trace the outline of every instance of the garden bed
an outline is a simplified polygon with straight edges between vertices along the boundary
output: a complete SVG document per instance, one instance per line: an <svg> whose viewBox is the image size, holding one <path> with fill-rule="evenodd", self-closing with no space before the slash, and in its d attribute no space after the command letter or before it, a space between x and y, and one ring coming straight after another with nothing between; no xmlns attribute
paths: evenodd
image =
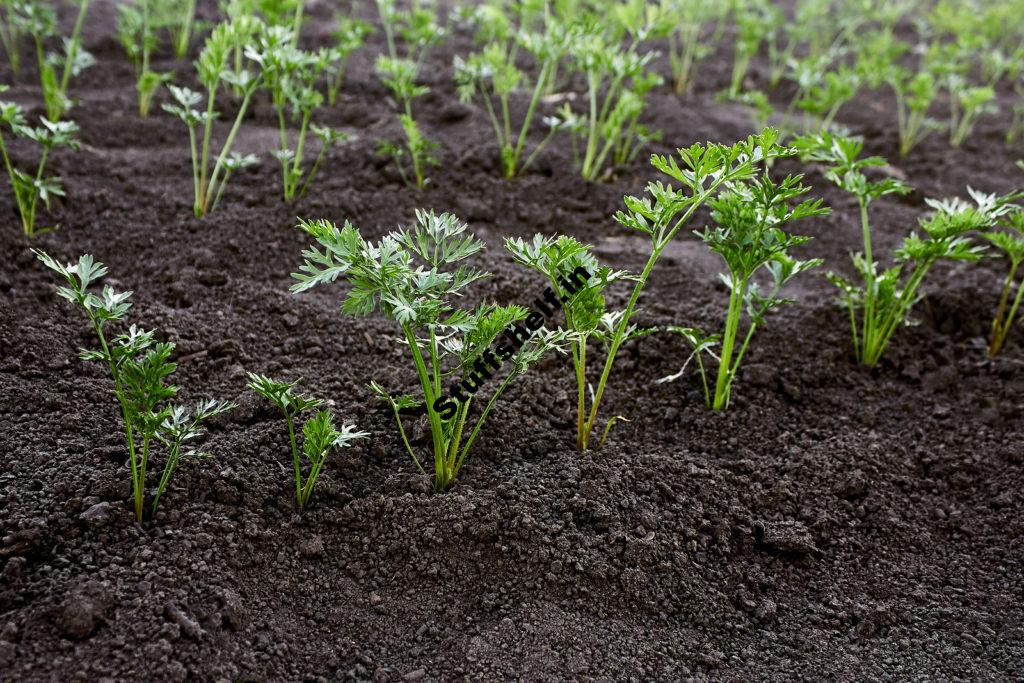
<svg viewBox="0 0 1024 683"><path fill-rule="evenodd" d="M416 104L423 128L443 145L425 191L408 190L374 147L375 138L398 133L394 109L371 66L383 36L354 57L338 104L326 121L357 137L331 152L310 195L290 205L280 201L277 164L266 153L277 132L273 109L258 98L239 135L238 151L264 154L263 165L235 176L216 213L194 220L188 144L182 124L156 108L147 120L137 116L133 72L113 36L113 3L96 3L86 25L85 44L99 61L72 85L83 150L52 159L68 193L47 218L61 226L32 244L66 261L88 252L111 267L107 282L135 292L134 318L174 342L184 398L229 397L240 407L219 418L202 445L210 458L182 463L154 521L133 523L124 443L106 369L78 359L78 348L92 344L84 318L54 295L52 276L27 249L9 191L0 192L0 346L0 679L187 679L663 679L698 676L738 679L1016 678L1024 672L1024 332L1016 330L1000 358L988 359L984 347L1004 274L1001 261L937 266L914 313L920 324L900 330L878 368L866 371L853 360L848 323L831 284L815 274L799 281L795 304L772 316L748 352L728 412L706 410L696 378L653 384L678 369L688 352L672 334L651 335L625 346L606 395L606 415L623 415L603 449L578 454L574 441L575 399L571 364L553 353L502 398L453 489L436 495L405 454L390 410L366 388L370 381L408 389L414 381L394 326L379 317L341 317L339 288L288 293L308 237L295 228L296 217L350 220L369 238L410 223L416 207L455 212L488 244L479 261L496 275L474 289L500 303L529 305L545 283L511 262L502 239L565 232L593 245L602 262L635 270L643 266L645 239L610 220L626 194L639 195L656 174L643 155L604 183L581 182L564 145L554 142L524 177L505 182L489 124L481 109L458 103L451 77L452 57L472 44L461 34L430 54L424 73L432 91ZM966 186L1003 194L1021 186L1020 151L1003 145L1009 115L985 117L960 150L936 134L899 161L889 92L869 92L839 117L916 190L871 207L877 245L887 254L926 211L924 198L964 195ZM298 513L293 502L287 434L277 413L245 388L246 370L297 380L372 437L332 456L310 506ZM680 235L659 264L640 302L640 325L719 324L728 294L715 275L721 266L692 235ZM729 79L730 56L723 52L704 64L694 93L681 99L665 87L653 92L644 120L664 132L657 153L704 140L734 141L753 130L748 109L714 100ZM844 272L861 239L855 203L810 167L808 181L834 212L802 226L815 239L799 252ZM310 2L306 39L321 40L331 14L327 7ZM39 101L34 76L28 69L7 96L24 104ZM191 82L194 71L162 54L159 64ZM430 441L423 427L410 431L414 447Z"/></svg>

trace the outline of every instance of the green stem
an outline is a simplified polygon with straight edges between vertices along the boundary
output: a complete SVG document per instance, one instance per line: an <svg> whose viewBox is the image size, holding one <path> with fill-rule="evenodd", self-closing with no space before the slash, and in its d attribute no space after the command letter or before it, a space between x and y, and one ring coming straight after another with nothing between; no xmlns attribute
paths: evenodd
<svg viewBox="0 0 1024 683"><path fill-rule="evenodd" d="M293 161L292 169L290 174L286 189L286 199L290 200L294 198L297 189L304 146L312 111L307 109L303 114L303 118L300 127L296 150Z"/></svg>
<svg viewBox="0 0 1024 683"><path fill-rule="evenodd" d="M186 7L180 35L175 48L175 54L178 59L183 59L187 54L190 43L192 27L194 20L196 5L196 0L190 0Z"/></svg>
<svg viewBox="0 0 1024 683"><path fill-rule="evenodd" d="M202 155L200 169L199 191L196 197L194 212L197 218L202 216L205 212L207 189L207 179L209 164L209 157L210 141L212 132L214 115L214 104L218 85L214 83L208 90L208 101L204 127L202 146Z"/></svg>
<svg viewBox="0 0 1024 683"><path fill-rule="evenodd" d="M297 501L300 508L302 507L301 492L302 485L301 478L300 461L294 426L293 414L286 410L285 413L292 453Z"/></svg>
<svg viewBox="0 0 1024 683"><path fill-rule="evenodd" d="M248 107L253 93L256 88L255 82L245 93L238 113L220 154L214 167L206 192L207 201L210 193L216 184L218 177L236 136ZM204 207L203 214L206 214L206 207Z"/></svg>
<svg viewBox="0 0 1024 683"><path fill-rule="evenodd" d="M89 4L89 0L82 0L79 6L79 10L69 43L68 50L60 84L60 91L61 95L66 95L69 85L74 62L77 58L77 54L81 40L81 33L84 21Z"/></svg>

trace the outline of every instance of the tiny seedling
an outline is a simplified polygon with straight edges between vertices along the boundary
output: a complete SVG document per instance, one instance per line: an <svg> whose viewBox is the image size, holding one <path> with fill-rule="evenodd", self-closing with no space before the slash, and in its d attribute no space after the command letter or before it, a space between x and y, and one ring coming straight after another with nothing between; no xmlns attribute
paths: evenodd
<svg viewBox="0 0 1024 683"><path fill-rule="evenodd" d="M0 102L0 126L9 129L14 137L26 139L38 144L41 149L35 174L30 174L15 168L9 154L2 128L0 128L0 150L21 220L23 233L28 238L32 238L36 233L52 231L53 227L41 230L35 226L40 201L49 210L51 197L65 195L59 178L45 175L46 166L52 149L58 147L79 148L79 142L74 136L78 131L77 125L70 121L54 122L44 117L40 117L41 127L28 126L21 109L16 103ZM0 87L0 92L7 88Z"/></svg>
<svg viewBox="0 0 1024 683"><path fill-rule="evenodd" d="M376 0L378 12L384 31L388 50L387 57L395 61L401 57L412 62L417 70L421 67L428 50L441 44L447 35L447 30L439 23L436 11L419 0L414 0L408 9L399 9L395 0ZM399 39L405 47L404 56L399 53Z"/></svg>
<svg viewBox="0 0 1024 683"><path fill-rule="evenodd" d="M256 393L265 398L282 411L286 420L292 454L297 505L301 509L307 504L312 495L317 481L332 449L350 447L355 440L367 437L368 433L355 431L355 425L343 425L340 432L335 428L331 412L322 408L324 402L319 399L303 397L293 391L299 382L286 383L275 381L268 377L248 372L248 387ZM295 418L302 413L316 409L315 415L303 424L302 453L311 465L304 482L303 478L295 427Z"/></svg>
<svg viewBox="0 0 1024 683"><path fill-rule="evenodd" d="M258 20L246 16L231 21L217 25L209 36L196 64L200 83L206 88L206 107L204 112L196 108L204 101L202 95L184 87L167 86L175 102L162 104L164 110L180 119L188 128L194 186L194 214L199 219L214 210L232 173L240 168L258 163L254 156L232 155L231 149L254 93L263 81L262 63L264 56L251 47L252 42L265 31L265 26ZM232 86L242 92L242 100L230 130L211 171L210 162L213 124L218 114L215 108L215 98L224 85ZM235 49L245 49L244 54L252 69L237 65L231 67L230 58ZM201 127L201 146L197 139L197 131Z"/></svg>
<svg viewBox="0 0 1024 683"><path fill-rule="evenodd" d="M136 85L139 101L139 115L144 118L148 116L154 97L162 85L169 81L173 74L156 72L150 68L150 59L152 51L158 47L157 26L154 19L150 0L139 0L137 4L123 4L118 7L117 32L120 41L136 71Z"/></svg>
<svg viewBox="0 0 1024 683"><path fill-rule="evenodd" d="M461 101L468 102L475 97L482 101L492 125L499 145L504 176L510 179L524 172L553 137L559 126L552 118L547 133L525 160L521 161L531 126L543 94L547 89L559 63L568 49L568 34L557 24L551 24L546 33L520 33L519 43L511 48L496 41L464 60L457 56L455 60L455 77ZM539 73L533 84L531 99L521 122L513 126L509 99L525 79L525 75L515 64L517 52L513 47L521 47L530 54L539 66Z"/></svg>
<svg viewBox="0 0 1024 683"><path fill-rule="evenodd" d="M158 505L182 456L195 456L195 451L182 451L187 442L201 435L201 424L208 419L233 408L231 402L208 400L200 401L192 411L170 402L177 395L178 387L165 383L177 367L170 359L175 344L155 341L154 333L131 325L127 331L108 339L106 328L108 323L122 321L131 306L131 292L118 292L106 284L99 295L89 288L107 273L107 268L89 255L82 255L77 263L62 264L40 250L32 250L42 263L59 274L67 284L56 289L60 296L84 309L99 343L99 348L79 352L83 360L100 361L108 365L114 385L114 393L120 406L129 455L136 520L141 523L143 518L148 468L154 445L165 445L167 455L159 483L153 495L150 515L155 516Z"/></svg>
<svg viewBox="0 0 1024 683"><path fill-rule="evenodd" d="M545 236L537 233L531 241L509 238L505 240L506 249L511 253L515 262L540 274L548 281L548 287L544 292L546 305L562 309L565 317L565 329L569 333L571 357L576 381L577 405L577 449L581 451L586 449L587 390L589 386L587 375L588 343L591 339L607 344L623 312L606 311L604 292L608 285L616 281L633 279L626 272L599 265L592 253L592 247L569 236ZM634 324L626 330L626 341L651 333L654 329L638 329ZM615 420L608 421L598 448L603 444Z"/></svg>
<svg viewBox="0 0 1024 683"><path fill-rule="evenodd" d="M366 39L374 30L370 24L357 18L338 13L335 20L337 26L332 35L334 43L328 50L327 78L326 93L328 104L332 106L336 104L339 93L343 85L348 62L351 55L363 47Z"/></svg>
<svg viewBox="0 0 1024 683"><path fill-rule="evenodd" d="M50 121L59 121L74 104L68 95L71 79L96 62L82 46L81 33L90 2L86 0L78 0L76 20L70 37L62 37L63 54L46 53L44 45L47 40L58 36L56 14L51 8L38 0L28 0L12 4L13 13L12 22L17 25L15 35L30 35L33 39L46 116Z"/></svg>
<svg viewBox="0 0 1024 683"><path fill-rule="evenodd" d="M623 163L636 155L643 144L655 138L654 134L638 122L646 106L646 95L661 81L659 76L644 70L654 56L653 52L639 53L635 49L610 41L597 21L580 23L569 51L572 67L585 78L587 85L587 110L585 114L576 114L565 104L560 114L563 126L573 136L573 149L579 171L586 181L598 180L610 157L614 163Z"/></svg>
<svg viewBox="0 0 1024 683"><path fill-rule="evenodd" d="M1000 353L1016 319L1024 294L1024 281L1018 282L1017 277L1021 263L1024 259L1024 209L1014 205L1005 215L999 217L997 225L1000 229L987 232L981 235L1005 255L1010 264L1001 293L997 310L992 325L992 333L988 349L989 357L995 357Z"/></svg>
<svg viewBox="0 0 1024 683"><path fill-rule="evenodd" d="M403 414L427 414L434 464L432 476L435 490L445 490L454 483L479 432L505 389L551 349L563 350L567 335L544 330L544 316L516 305L482 304L472 309L456 308L451 301L464 295L470 285L490 275L463 263L483 249L485 244L468 232L467 225L453 215L416 211L416 225L390 233L376 243L367 242L349 222L341 228L326 220L301 221L299 226L318 243L303 252L304 262L291 289L297 292L341 279L351 286L341 308L346 315L365 316L378 311L398 325L402 333L400 341L410 353L419 385L418 395L395 395L374 381L370 385L375 395L392 408L403 444L420 472L427 474L403 427ZM474 397L487 381L500 374L505 363L510 366L475 420L469 419ZM451 387L447 394L443 386L451 381Z"/></svg>
<svg viewBox="0 0 1024 683"><path fill-rule="evenodd" d="M733 66L729 87L727 93L728 97L738 97L744 88L744 80L747 74L751 60L756 56L762 44L767 40L774 40L774 34L785 22L785 13L768 0L746 0L737 5L735 14L736 36Z"/></svg>
<svg viewBox="0 0 1024 683"><path fill-rule="evenodd" d="M807 87L805 96L797 102L797 106L804 112L804 130L825 130L830 129L841 107L854 98L861 86L861 77L855 68L842 65L836 69L822 74L819 81ZM812 120L816 120L816 125L810 125Z"/></svg>
<svg viewBox="0 0 1024 683"><path fill-rule="evenodd" d="M873 201L888 194L907 194L911 188L892 177L873 182L864 174L867 168L885 166L885 160L879 157L860 158L863 143L853 139L823 133L798 138L794 142L804 160L828 164L826 178L857 198L860 211L864 251L853 255L854 267L860 278L860 284L831 272L826 277L842 291L841 301L848 311L856 359L871 368L877 365L895 331L908 322L910 310L920 298L919 291L925 277L935 263L941 260L974 262L981 258L984 250L971 242L968 233L992 227L997 219L1009 210L1008 199L969 191L975 202L975 207L962 200L925 200L933 212L918 221L925 236L912 233L894 253L894 266L881 271L873 257L868 208Z"/></svg>
<svg viewBox="0 0 1024 683"><path fill-rule="evenodd" d="M312 115L322 104L325 96L316 89L316 81L328 66L330 56L327 51L310 53L293 46L290 31L279 27L269 27L259 39L259 48L261 52L265 86L269 91L278 119L281 147L274 153L282 167L283 196L286 201L305 195L329 148L337 142L348 138L343 132L312 124ZM311 171L308 176L302 162L308 134L312 131L322 146ZM288 138L288 110L300 122L295 148L290 146Z"/></svg>
<svg viewBox="0 0 1024 683"><path fill-rule="evenodd" d="M928 117L928 111L940 92L932 74L924 71L913 74L899 69L890 80L890 85L895 93L896 99L900 155L905 156L931 132L942 129L942 125L934 119Z"/></svg>
<svg viewBox="0 0 1024 683"><path fill-rule="evenodd" d="M699 66L714 50L720 39L729 5L728 3L712 3L705 0L669 0L665 5L669 42L669 55L674 91L680 95L690 92L695 82Z"/></svg>
<svg viewBox="0 0 1024 683"><path fill-rule="evenodd" d="M812 239L787 233L784 227L792 221L825 215L829 210L821 205L821 199L800 199L811 189L801 184L802 176L787 176L777 184L765 173L758 177L732 184L708 202L714 227L694 232L710 249L721 256L728 271L720 276L730 293L724 330L719 334L709 335L697 328L668 328L682 335L692 348L692 353L678 373L658 381L671 381L681 377L690 361L696 355L706 403L714 411L728 408L733 382L755 331L765 324L767 315L773 309L793 302L780 296L781 290L792 278L821 264L821 259L798 261L788 251ZM709 392L706 369L700 355L706 353L713 355L713 346L720 346L714 393ZM769 286L766 292L757 280L761 271L767 271ZM744 309L748 318L746 333L740 336Z"/></svg>
<svg viewBox="0 0 1024 683"><path fill-rule="evenodd" d="M697 144L678 149L675 157L653 155L651 161L653 167L668 177L669 185L657 180L647 185L647 198L625 197L626 210L617 212L614 218L617 222L650 238L650 254L643 269L635 279L632 293L624 309L616 315L612 328L608 334L608 351L583 430L582 448L587 449L599 412L600 406L617 354L623 343L635 336L636 328L633 319L638 301L659 258L681 229L688 225L696 211L730 184L752 178L756 166L790 154L789 150L778 145L779 131L767 127L760 133L732 145L716 143Z"/></svg>
<svg viewBox="0 0 1024 683"><path fill-rule="evenodd" d="M13 74L17 75L20 71L21 61L21 44L23 36L22 26L17 15L22 12L21 7L25 3L21 0L1 0L0 5L0 42L9 61Z"/></svg>
<svg viewBox="0 0 1024 683"><path fill-rule="evenodd" d="M398 118L405 135L405 142L402 147L388 140L378 140L378 153L393 159L404 184L422 190L427 182L426 171L427 166L437 166L440 162L434 153L438 149L438 145L424 136L413 116L412 100L429 92L429 88L415 84L419 68L415 62L405 59L393 59L380 54L376 64L376 71L398 103L401 111ZM410 169L406 170L406 158Z"/></svg>

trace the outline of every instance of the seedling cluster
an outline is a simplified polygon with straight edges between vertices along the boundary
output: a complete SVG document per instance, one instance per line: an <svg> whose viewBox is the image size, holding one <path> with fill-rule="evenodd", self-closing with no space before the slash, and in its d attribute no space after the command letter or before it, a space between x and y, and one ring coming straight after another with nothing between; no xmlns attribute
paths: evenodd
<svg viewBox="0 0 1024 683"><path fill-rule="evenodd" d="M576 449L599 450L623 416L602 412L624 347L667 330L685 343L680 370L658 382L693 381L711 410L726 410L741 387L741 365L754 351L753 339L791 300L793 279L810 277L823 260L806 256L811 234L829 212L801 172L781 172L802 163L847 194L859 220L861 248L848 271L828 271L851 332L855 361L874 369L911 316L939 262L1004 257L1007 266L994 310L988 355L999 356L1021 316L1024 219L1020 193L990 194L967 187L968 198L928 198L893 253L880 258L872 232L872 207L911 194L912 187L892 175L884 158L864 154L865 142L842 127L843 113L867 88L893 91L891 148L906 157L930 135L945 132L952 146L963 146L1011 88L1020 95L1024 34L1010 3L906 2L831 3L826 0L703 2L697 0L530 2L484 0L443 15L433 2L375 0L377 28L355 14L338 13L316 49L303 39L305 2L236 0L221 3L222 20L208 28L197 24L192 0L136 0L118 7L118 37L135 69L140 117L154 106L182 121L191 159L194 216L201 220L222 205L230 179L269 152L279 163L281 201L301 203L349 133L325 124L344 102L349 58L378 44L371 83L394 108L376 150L393 163L402 182L428 206L430 177L446 156L425 112L450 89L493 130L495 182L520 183L554 147L571 155L581 183L597 183L637 169L637 156L661 138L646 114L649 98L668 94L683 103L706 88L701 63L718 49L731 60L720 98L752 107L760 131L733 143L695 143L651 156L652 176L641 196L626 196L612 220L643 243L644 263L635 273L600 263L594 247L564 233L504 238L505 254L538 284L539 296L496 302L474 293L491 274L475 264L486 244L456 215L420 208L411 223L375 240L347 221L300 217L298 226L313 243L301 255L292 292L338 283L346 286L341 308L346 316L380 315L395 328L409 379L391 388L367 375L368 390L393 414L401 447L438 492L453 488L500 398L545 357L567 356L573 376ZM179 463L210 419L233 408L230 402L203 399L190 409L176 403L174 344L126 320L132 293L96 286L108 269L88 255L66 264L36 250L38 259L62 278L59 295L84 310L99 346L82 352L82 359L106 364L124 428L136 520L155 512ZM59 52L55 9L48 2L0 2L0 40L17 75L26 48L35 48L43 115L29 123L24 105L0 101L0 149L26 239L40 233L38 212L66 191L46 169L55 149L78 149L77 126L65 116L73 108L72 79L91 62L80 40L89 2L77 2L74 27ZM300 394L297 384L249 372L247 386L284 415L291 451L296 506L307 507L333 453L372 436L350 424L336 425L329 401ZM685 320L661 329L643 321L641 300L670 246L685 238L700 242L721 262L720 321L708 329ZM239 135L248 119L261 116L274 128L273 149L239 152ZM429 61L451 35L467 35L449 73L424 73ZM154 56L166 50L182 61L195 45L194 74L154 71ZM1015 145L1024 131L1024 106L1019 103L1006 142ZM163 470L153 489L151 461L162 452ZM408 427L415 420L426 430L427 446Z"/></svg>

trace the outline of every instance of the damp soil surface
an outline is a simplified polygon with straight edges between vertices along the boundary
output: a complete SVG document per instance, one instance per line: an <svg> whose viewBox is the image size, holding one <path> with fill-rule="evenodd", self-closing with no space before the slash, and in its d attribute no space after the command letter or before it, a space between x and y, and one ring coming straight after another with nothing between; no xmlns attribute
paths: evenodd
<svg viewBox="0 0 1024 683"><path fill-rule="evenodd" d="M0 680L428 680L793 679L1012 679L1024 675L1024 332L1012 334L1003 357L990 361L983 350L1005 263L936 266L915 313L918 325L901 330L878 368L865 371L851 359L848 323L824 277L804 276L751 346L727 413L707 411L692 371L675 383L653 383L679 369L687 354L679 337L648 335L623 351L606 394L605 415L623 415L602 450L578 454L574 447L574 384L566 358L550 357L509 390L494 412L453 490L435 495L404 452L391 414L366 388L371 379L397 390L414 387L413 371L387 320L340 316L340 285L294 296L287 290L306 240L295 227L296 216L349 220L372 238L413 220L416 207L456 212L488 245L478 262L495 274L474 292L502 303L530 303L543 284L509 263L502 237L565 232L592 243L606 263L639 270L646 244L610 219L625 194L639 194L656 175L643 158L594 185L573 173L569 147L558 140L525 177L506 183L484 112L454 97L450 63L472 40L461 33L430 56L425 72L432 92L416 104L426 132L442 144L440 165L421 194L404 188L388 163L374 154L375 138L399 135L393 107L371 69L381 36L353 60L340 103L323 117L356 137L331 153L310 196L290 206L279 199L272 108L261 99L245 122L237 148L263 154L263 165L235 177L215 215L192 219L190 165L184 127L158 109L145 121L136 114L133 72L113 36L114 3L93 3L85 41L99 62L72 85L83 149L52 158L68 192L44 220L60 226L34 243L66 261L88 252L111 267L107 283L136 292L130 318L175 343L182 398L232 398L240 407L217 421L201 445L209 457L182 463L155 519L136 525L131 513L127 456L108 373L77 356L92 340L84 316L54 295L54 279L27 250L8 191L0 194ZM1007 116L988 116L958 151L936 135L899 161L890 93L864 94L839 117L917 190L906 198L883 198L871 209L878 253L888 253L926 211L925 198L964 195L966 186L1003 193L1021 185L1015 151L1002 146ZM244 389L246 370L296 380L373 438L332 457L306 511L294 509L288 442L283 420ZM691 235L683 235L660 262L641 301L639 324L721 326L728 296L716 276L720 266ZM655 152L708 139L732 142L752 131L749 112L714 98L728 80L729 56L724 51L703 65L696 90L684 99L658 88L645 119L665 136ZM844 273L860 238L855 205L811 168L807 179L834 212L803 227L816 238L801 251ZM33 72L27 68L8 95L41 114ZM306 41L324 41L331 8L311 2ZM156 68L177 71L179 82L194 82L191 67L163 56ZM414 448L428 448L424 427L409 425ZM27 163L31 151L15 144L14 158ZM761 83L765 67L755 62L750 79Z"/></svg>

